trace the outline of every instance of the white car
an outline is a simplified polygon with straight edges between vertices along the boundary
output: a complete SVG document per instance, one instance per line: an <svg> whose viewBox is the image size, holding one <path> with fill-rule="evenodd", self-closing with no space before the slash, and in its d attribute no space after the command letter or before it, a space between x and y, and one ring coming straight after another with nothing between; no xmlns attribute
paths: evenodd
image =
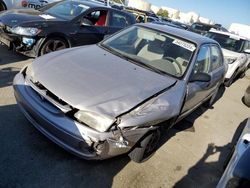
<svg viewBox="0 0 250 188"><path fill-rule="evenodd" d="M249 117L246 121L246 125L243 121L242 125L244 125L243 132L242 130L240 137L238 134L241 129L241 126L239 127L235 133L234 137L231 144L233 145L232 150L229 155L227 160L225 161L227 164L226 168L219 182L216 187L217 188L249 188L250 186L250 119ZM237 138L237 143L232 143L234 142L234 138Z"/></svg>
<svg viewBox="0 0 250 188"><path fill-rule="evenodd" d="M0 11L12 9L21 8L32 8L37 9L49 3L55 2L60 0L0 0Z"/></svg>
<svg viewBox="0 0 250 188"><path fill-rule="evenodd" d="M249 67L250 63L250 39L233 34L228 32L224 32L215 30L210 30L206 35L206 36L215 40L221 45L223 52L225 62L228 64L228 69L225 76L225 86L229 87L233 82L237 75L238 76L244 77L246 71Z"/></svg>

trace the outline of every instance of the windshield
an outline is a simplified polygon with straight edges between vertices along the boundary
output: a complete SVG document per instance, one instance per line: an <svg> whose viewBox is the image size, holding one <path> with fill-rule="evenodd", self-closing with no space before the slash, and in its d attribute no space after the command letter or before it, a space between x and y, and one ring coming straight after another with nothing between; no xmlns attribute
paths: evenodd
<svg viewBox="0 0 250 188"><path fill-rule="evenodd" d="M193 24L191 27L194 29L201 31L209 31L211 28L211 26L199 24Z"/></svg>
<svg viewBox="0 0 250 188"><path fill-rule="evenodd" d="M85 5L80 2L74 1L63 1L63 2L55 4L55 5L45 10L44 13L46 13L54 16L57 17L67 20L71 20L78 16L89 8L89 7Z"/></svg>
<svg viewBox="0 0 250 188"><path fill-rule="evenodd" d="M236 37L226 35L218 33L214 33L210 32L206 34L206 36L215 40L221 45L221 47L231 51L240 52L241 52L244 44L244 40L243 40L236 36Z"/></svg>
<svg viewBox="0 0 250 188"><path fill-rule="evenodd" d="M180 38L173 36L167 34L159 31L138 26L133 26L123 31L104 41L101 45L105 47L123 57L131 60L142 66L146 67L157 72L171 75L177 77L183 76L190 62L192 55L196 48L194 44Z"/></svg>

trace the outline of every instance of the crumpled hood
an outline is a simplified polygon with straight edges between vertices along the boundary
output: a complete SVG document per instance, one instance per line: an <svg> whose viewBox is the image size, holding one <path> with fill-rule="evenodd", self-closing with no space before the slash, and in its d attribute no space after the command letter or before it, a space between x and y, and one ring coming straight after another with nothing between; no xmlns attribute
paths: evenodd
<svg viewBox="0 0 250 188"><path fill-rule="evenodd" d="M129 110L158 92L171 86L176 82L176 79L166 76L161 75L152 71L136 65L110 53L95 44L90 46L87 46L68 49L48 54L37 59L33 63L32 67L35 79L38 81L51 92L75 108L97 113L113 119L119 115Z"/></svg>
<svg viewBox="0 0 250 188"><path fill-rule="evenodd" d="M12 10L6 11L0 14L0 22L10 27L19 26L25 25L29 23L34 23L38 25L50 21L64 21L64 20L54 17L49 17L50 19L49 18L48 20L48 15L44 14L44 13L37 10L31 9L14 9Z"/></svg>
<svg viewBox="0 0 250 188"><path fill-rule="evenodd" d="M242 54L229 50L228 50L224 48L222 48L222 50L224 57L233 57L237 58Z"/></svg>

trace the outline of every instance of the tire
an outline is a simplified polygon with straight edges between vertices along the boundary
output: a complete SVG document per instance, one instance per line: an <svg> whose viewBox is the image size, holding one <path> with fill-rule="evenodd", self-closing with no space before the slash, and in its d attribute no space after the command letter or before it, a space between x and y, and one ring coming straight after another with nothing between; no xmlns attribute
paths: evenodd
<svg viewBox="0 0 250 188"><path fill-rule="evenodd" d="M159 128L151 132L145 136L142 140L137 143L137 146L128 154L132 161L133 160L135 162L140 163L144 161L150 157L151 155L156 149L158 145L160 138L160 132Z"/></svg>
<svg viewBox="0 0 250 188"><path fill-rule="evenodd" d="M234 81L236 77L237 73L237 69L233 74L230 79L225 82L224 84L226 87L230 87Z"/></svg>
<svg viewBox="0 0 250 188"><path fill-rule="evenodd" d="M40 50L39 56L44 55L48 53L64 49L69 47L69 45L67 41L61 38L56 37L54 38L50 38L45 41Z"/></svg>
<svg viewBox="0 0 250 188"><path fill-rule="evenodd" d="M7 8L4 2L0 0L0 12L6 10L7 10Z"/></svg>

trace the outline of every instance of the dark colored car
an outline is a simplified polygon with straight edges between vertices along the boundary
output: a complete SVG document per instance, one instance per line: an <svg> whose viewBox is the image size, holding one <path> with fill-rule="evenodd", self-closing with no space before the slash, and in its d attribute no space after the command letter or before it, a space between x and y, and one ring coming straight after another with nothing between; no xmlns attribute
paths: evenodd
<svg viewBox="0 0 250 188"><path fill-rule="evenodd" d="M160 136L162 126L166 129L182 119L203 103L209 106L214 102L219 87L223 82L225 70L222 54L219 44L213 40L182 29L148 23L134 25L113 35L97 45L90 45L70 49L66 49L37 58L34 62L17 74L13 83L16 100L25 116L30 120L35 127L50 139L67 150L85 159L104 159L127 153L135 161L139 162L154 151Z"/></svg>
<svg viewBox="0 0 250 188"><path fill-rule="evenodd" d="M101 41L104 37L106 35L112 34L125 27L135 23L135 19L133 15L126 12L115 9L96 3L85 1L67 0L60 2L52 3L38 10L27 9L11 10L4 12L0 14L0 41L16 51L31 57L35 57L54 51L76 46L83 45L93 44Z"/></svg>
<svg viewBox="0 0 250 188"><path fill-rule="evenodd" d="M151 22L154 24L163 25L169 26L181 29L185 29L183 27L176 25L170 22L162 21L155 21Z"/></svg>
<svg viewBox="0 0 250 188"><path fill-rule="evenodd" d="M226 32L228 31L219 24L215 24L215 25L208 24L197 22L196 22L192 24L188 30L199 34L204 35L211 29L213 28L214 29Z"/></svg>

